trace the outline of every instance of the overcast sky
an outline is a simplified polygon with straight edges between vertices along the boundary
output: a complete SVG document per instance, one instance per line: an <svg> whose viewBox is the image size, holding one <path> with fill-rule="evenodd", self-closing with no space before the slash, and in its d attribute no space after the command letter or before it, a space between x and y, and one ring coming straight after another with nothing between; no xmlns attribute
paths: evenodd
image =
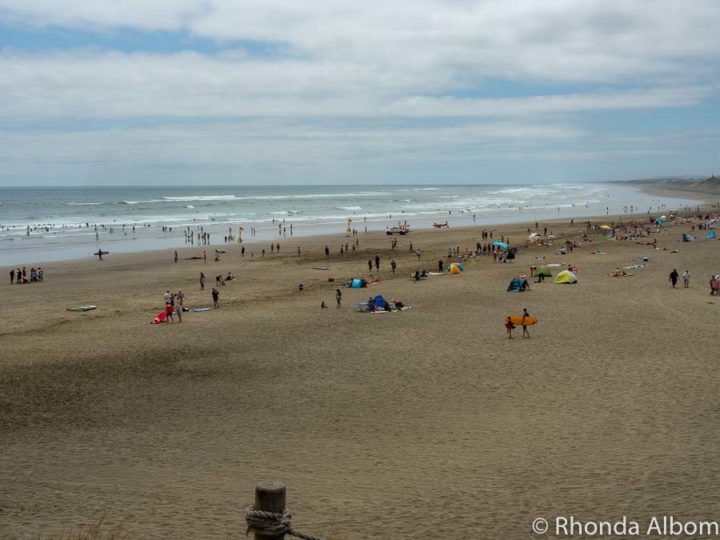
<svg viewBox="0 0 720 540"><path fill-rule="evenodd" d="M1 0L0 5L0 185L127 184L486 183L576 181L720 173L720 3L715 0L632 1L532 0L363 0Z"/></svg>

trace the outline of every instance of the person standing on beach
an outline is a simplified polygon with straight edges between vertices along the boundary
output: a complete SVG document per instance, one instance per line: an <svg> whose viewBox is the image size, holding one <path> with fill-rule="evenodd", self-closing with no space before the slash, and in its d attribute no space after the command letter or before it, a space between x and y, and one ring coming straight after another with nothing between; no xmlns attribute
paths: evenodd
<svg viewBox="0 0 720 540"><path fill-rule="evenodd" d="M216 310L219 306L218 304L219 298L219 293L217 289L213 288L212 291L213 306Z"/></svg>
<svg viewBox="0 0 720 540"><path fill-rule="evenodd" d="M207 253L204 249L203 254L203 259L204 263L207 263Z"/></svg>
<svg viewBox="0 0 720 540"><path fill-rule="evenodd" d="M371 273L373 266L373 264L372 259L369 259L368 262L368 268Z"/></svg>
<svg viewBox="0 0 720 540"><path fill-rule="evenodd" d="M199 279L201 290L204 290L205 282L205 276L203 272L201 272L200 275Z"/></svg>
<svg viewBox="0 0 720 540"><path fill-rule="evenodd" d="M330 251L328 246L326 245L324 250L326 257L329 257L330 255Z"/></svg>
<svg viewBox="0 0 720 540"><path fill-rule="evenodd" d="M512 331L515 327L511 320L511 316L507 316L505 322L505 326L508 337L508 339L512 339Z"/></svg>
<svg viewBox="0 0 720 540"><path fill-rule="evenodd" d="M390 265L391 263L391 267L392 273L394 275L396 271L397 265L397 264L395 260L396 259L392 259Z"/></svg>
<svg viewBox="0 0 720 540"><path fill-rule="evenodd" d="M176 249L174 252L174 262L177 263L178 261L178 253Z"/></svg>
<svg viewBox="0 0 720 540"><path fill-rule="evenodd" d="M14 283L15 275L15 271L16 270L12 269L10 271L10 284L12 284Z"/></svg>
<svg viewBox="0 0 720 540"><path fill-rule="evenodd" d="M341 307L342 297L342 293L340 289L336 289L336 294L335 294L337 306L337 308L340 308Z"/></svg>
<svg viewBox="0 0 720 540"><path fill-rule="evenodd" d="M690 274L688 270L685 270L682 275L683 280L684 284L684 288L688 288L689 286L690 278Z"/></svg>
<svg viewBox="0 0 720 540"><path fill-rule="evenodd" d="M673 269L669 276L669 279L672 285L672 288L676 288L677 280L678 282L679 275L676 269Z"/></svg>
<svg viewBox="0 0 720 540"><path fill-rule="evenodd" d="M376 255L375 260L375 266L378 271L379 269L380 261L380 257Z"/></svg>
<svg viewBox="0 0 720 540"><path fill-rule="evenodd" d="M529 333L527 329L526 318L529 318L530 316L526 307L523 310L522 322L523 336L528 338L530 337Z"/></svg>
<svg viewBox="0 0 720 540"><path fill-rule="evenodd" d="M442 273L444 269L444 263L442 259L441 259L439 260L438 261L438 272Z"/></svg>

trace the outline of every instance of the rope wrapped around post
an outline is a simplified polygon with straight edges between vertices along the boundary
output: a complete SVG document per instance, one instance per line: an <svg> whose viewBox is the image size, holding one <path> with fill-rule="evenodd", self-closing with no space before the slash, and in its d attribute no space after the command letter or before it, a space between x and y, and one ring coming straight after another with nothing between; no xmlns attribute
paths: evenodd
<svg viewBox="0 0 720 540"><path fill-rule="evenodd" d="M284 535L288 535L305 540L323 540L323 538L316 536L302 533L293 529L291 525L292 516L288 509L284 509L282 513L269 512L256 509L253 505L246 509L246 521L248 526L247 533L254 532L263 535L281 537Z"/></svg>

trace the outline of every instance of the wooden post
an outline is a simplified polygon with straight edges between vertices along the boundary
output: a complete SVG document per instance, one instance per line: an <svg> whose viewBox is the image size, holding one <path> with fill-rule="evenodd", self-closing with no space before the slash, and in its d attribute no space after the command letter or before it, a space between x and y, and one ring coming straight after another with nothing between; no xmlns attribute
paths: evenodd
<svg viewBox="0 0 720 540"><path fill-rule="evenodd" d="M282 482L276 481L265 481L257 483L255 491L255 509L276 513L281 513L285 510L286 504L286 487ZM255 540L283 540L286 535L275 536L277 535L269 536L255 532Z"/></svg>

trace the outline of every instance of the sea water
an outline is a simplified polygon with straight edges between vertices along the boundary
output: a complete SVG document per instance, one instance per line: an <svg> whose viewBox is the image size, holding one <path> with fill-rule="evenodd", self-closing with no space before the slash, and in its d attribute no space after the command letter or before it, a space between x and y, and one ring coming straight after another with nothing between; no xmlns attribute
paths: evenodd
<svg viewBox="0 0 720 540"><path fill-rule="evenodd" d="M99 248L113 253L187 247L184 230L209 232L213 248L222 245L229 234L236 243L239 227L244 227L243 241L247 244L313 235L344 233L349 225L361 232L381 231L399 223L407 223L414 229L431 227L433 223L447 223L451 227L565 219L576 217L634 212L659 212L698 203L693 201L650 196L627 184L600 184L477 185L449 186L382 186L378 185L326 186L67 187L63 188L0 188L0 261L6 266L90 257Z"/></svg>

